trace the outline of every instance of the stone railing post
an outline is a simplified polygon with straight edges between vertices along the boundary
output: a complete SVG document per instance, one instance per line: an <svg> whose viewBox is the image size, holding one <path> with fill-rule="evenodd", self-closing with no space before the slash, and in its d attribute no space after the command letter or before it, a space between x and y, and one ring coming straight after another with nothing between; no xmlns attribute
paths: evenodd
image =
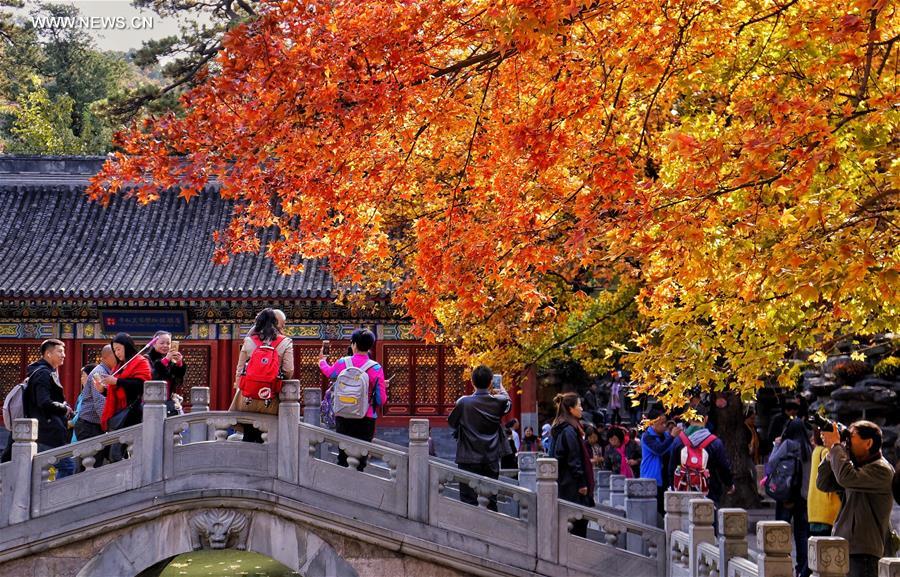
<svg viewBox="0 0 900 577"><path fill-rule="evenodd" d="M143 398L142 441L141 469L142 473L142 485L146 485L163 480L164 428L166 413L166 399L168 384L164 381L144 381Z"/></svg>
<svg viewBox="0 0 900 577"><path fill-rule="evenodd" d="M537 516L529 515L529 523L537 522L537 533L538 555L539 559L557 564L559 556L559 535L560 531L559 522L558 489L557 481L558 475L558 464L556 459L548 458L537 458L536 476Z"/></svg>
<svg viewBox="0 0 900 577"><path fill-rule="evenodd" d="M291 379L283 381L278 412L278 442L277 450L278 478L283 481L295 484L299 483L299 428L301 407L299 403L300 391L300 381Z"/></svg>
<svg viewBox="0 0 900 577"><path fill-rule="evenodd" d="M720 566L720 574L727 575L727 563L730 558L737 557L748 558L748 550L747 534L748 526L748 515L745 510L736 508L727 508L718 510L718 524L719 534L718 541Z"/></svg>
<svg viewBox="0 0 900 577"><path fill-rule="evenodd" d="M610 476L610 506L617 508L624 508L625 494L625 475L616 475L614 474Z"/></svg>
<svg viewBox="0 0 900 577"><path fill-rule="evenodd" d="M539 453L533 452L519 452L517 455L517 461L519 472L518 480L520 487L536 492L536 463Z"/></svg>
<svg viewBox="0 0 900 577"><path fill-rule="evenodd" d="M672 549L672 545L671 536L674 531L680 531L687 532L688 528L688 506L691 499L702 499L704 494L696 492L666 491L664 497L664 528L666 536L666 555L669 559ZM671 563L667 563L667 568L671 576Z"/></svg>
<svg viewBox="0 0 900 577"><path fill-rule="evenodd" d="M408 516L410 520L427 523L429 516L428 508L429 504L429 486L430 482L428 444L430 423L427 419L409 419L408 476Z"/></svg>
<svg viewBox="0 0 900 577"><path fill-rule="evenodd" d="M701 543L716 544L716 539L713 524L715 517L715 506L712 500L704 498L690 500L688 517L690 523L688 532L690 540L690 554L689 563L690 575L694 577L698 576L698 548Z"/></svg>
<svg viewBox="0 0 900 577"><path fill-rule="evenodd" d="M321 427L321 410L322 392L319 387L307 387L302 390L303 398L303 422L314 426Z"/></svg>
<svg viewBox="0 0 900 577"><path fill-rule="evenodd" d="M610 481L611 471L605 470L595 470L595 484L596 488L595 495L595 500L597 504L609 504L610 496Z"/></svg>
<svg viewBox="0 0 900 577"><path fill-rule="evenodd" d="M691 500L704 498L703 494L698 492L666 491L664 498L664 509L665 513L664 526L666 532L667 538L676 530L687 532L688 528L688 520L689 504Z"/></svg>
<svg viewBox="0 0 900 577"><path fill-rule="evenodd" d="M4 514L8 514L8 521L10 525L28 520L30 516L31 502L32 462L37 452L38 423L37 419L15 419L11 432L14 442L12 449L10 478L3 478L3 502L5 509Z"/></svg>
<svg viewBox="0 0 900 577"><path fill-rule="evenodd" d="M849 543L841 537L813 537L808 540L808 564L811 571L811 577L846 577L849 572Z"/></svg>
<svg viewBox="0 0 900 577"><path fill-rule="evenodd" d="M892 557L894 558L883 558L879 560L878 567L878 577L900 577L900 558Z"/></svg>
<svg viewBox="0 0 900 577"><path fill-rule="evenodd" d="M656 479L625 479L625 500L624 505L627 519L652 526L657 526L657 488ZM646 554L646 549L643 538L639 535L627 534L627 550L640 554Z"/></svg>
<svg viewBox="0 0 900 577"><path fill-rule="evenodd" d="M190 391L191 413L209 412L210 392L209 387L192 387ZM208 440L208 430L205 422L196 422L190 424L190 438L191 442L199 442Z"/></svg>
<svg viewBox="0 0 900 577"><path fill-rule="evenodd" d="M775 577L787 575L793 575L793 562L790 555L792 548L792 538L791 525L784 521L762 521L757 524L756 536L759 553L757 561L758 567L758 577Z"/></svg>

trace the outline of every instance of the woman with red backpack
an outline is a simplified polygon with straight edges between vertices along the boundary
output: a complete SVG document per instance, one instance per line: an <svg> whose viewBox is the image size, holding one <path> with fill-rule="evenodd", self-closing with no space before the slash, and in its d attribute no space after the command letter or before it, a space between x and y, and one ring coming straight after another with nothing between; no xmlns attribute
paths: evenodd
<svg viewBox="0 0 900 577"><path fill-rule="evenodd" d="M292 340L283 334L287 316L282 311L270 308L266 308L257 315L254 326L245 338L239 356L236 369L235 392L229 411L237 411L277 415L282 381L293 377L294 363ZM243 425L243 441L262 443L262 436L259 430L249 425Z"/></svg>

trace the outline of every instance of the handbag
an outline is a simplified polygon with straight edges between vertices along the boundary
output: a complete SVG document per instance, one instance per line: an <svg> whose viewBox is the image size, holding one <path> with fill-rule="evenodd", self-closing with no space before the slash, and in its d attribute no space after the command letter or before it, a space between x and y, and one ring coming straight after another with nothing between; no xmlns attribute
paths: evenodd
<svg viewBox="0 0 900 577"><path fill-rule="evenodd" d="M515 454L511 439L508 438L506 434L506 430L502 423L500 425L498 431L500 444L499 449L500 449L499 456L501 458Z"/></svg>
<svg viewBox="0 0 900 577"><path fill-rule="evenodd" d="M109 431L118 430L124 427L133 409L137 406L141 399L135 399L134 401L124 408L115 413L107 422L107 428Z"/></svg>

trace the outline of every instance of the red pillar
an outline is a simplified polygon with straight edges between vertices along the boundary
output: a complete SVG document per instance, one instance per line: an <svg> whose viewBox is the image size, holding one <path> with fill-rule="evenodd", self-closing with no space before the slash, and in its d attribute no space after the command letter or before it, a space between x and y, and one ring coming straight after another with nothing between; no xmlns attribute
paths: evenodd
<svg viewBox="0 0 900 577"><path fill-rule="evenodd" d="M80 375L81 371L81 361L82 357L80 344L73 339L61 339L65 346L66 358L59 370L60 381L63 387L64 397L74 409L76 401L81 389Z"/></svg>
<svg viewBox="0 0 900 577"><path fill-rule="evenodd" d="M510 415L521 421L522 414L521 399L521 392L520 377L517 375L516 379L506 384L508 394L510 395L511 401L511 408Z"/></svg>
<svg viewBox="0 0 900 577"><path fill-rule="evenodd" d="M210 374L211 381L210 386L212 398L211 410L228 410L233 396L233 386L235 365L237 358L235 354L236 348L235 341L228 339L216 341L217 356L216 368Z"/></svg>

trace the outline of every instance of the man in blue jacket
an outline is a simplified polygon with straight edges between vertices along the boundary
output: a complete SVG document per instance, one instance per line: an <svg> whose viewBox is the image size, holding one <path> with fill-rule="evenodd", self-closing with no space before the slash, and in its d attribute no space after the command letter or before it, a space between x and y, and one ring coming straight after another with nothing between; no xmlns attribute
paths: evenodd
<svg viewBox="0 0 900 577"><path fill-rule="evenodd" d="M664 515L664 493L667 485L666 480L667 462L670 456L670 452L675 439L666 430L666 414L657 407L652 407L644 416L651 421L648 428L641 437L642 458L640 468L640 478L655 479L657 483L657 502L659 515Z"/></svg>

